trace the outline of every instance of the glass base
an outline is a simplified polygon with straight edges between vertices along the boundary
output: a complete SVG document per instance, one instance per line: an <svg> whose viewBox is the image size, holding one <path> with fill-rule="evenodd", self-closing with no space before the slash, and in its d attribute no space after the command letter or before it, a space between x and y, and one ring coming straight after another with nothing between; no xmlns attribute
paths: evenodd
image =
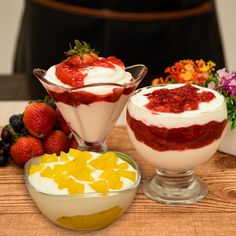
<svg viewBox="0 0 236 236"><path fill-rule="evenodd" d="M184 172L175 172L160 170L156 170L156 175L154 178L150 179L144 183L143 188L144 193L147 197L160 203L167 204L192 204L197 202L205 197L208 193L208 185L198 178L194 176L193 171L191 170Z"/></svg>
<svg viewBox="0 0 236 236"><path fill-rule="evenodd" d="M104 152L108 150L106 142L98 143L81 142L80 142L79 146L78 147L79 150L85 151L100 152Z"/></svg>

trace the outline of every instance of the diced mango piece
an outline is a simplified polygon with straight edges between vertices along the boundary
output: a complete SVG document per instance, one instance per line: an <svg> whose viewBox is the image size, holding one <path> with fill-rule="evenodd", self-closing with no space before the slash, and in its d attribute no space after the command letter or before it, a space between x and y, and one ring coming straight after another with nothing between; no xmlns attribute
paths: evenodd
<svg viewBox="0 0 236 236"><path fill-rule="evenodd" d="M56 154L54 153L52 154L45 154L39 158L39 162L42 163L57 162L58 160L58 158Z"/></svg>
<svg viewBox="0 0 236 236"><path fill-rule="evenodd" d="M63 164L55 164L53 170L54 174L58 174L66 171L66 166Z"/></svg>
<svg viewBox="0 0 236 236"><path fill-rule="evenodd" d="M84 188L85 188L83 184L75 182L73 183L72 183L68 186L68 190L69 194L75 194L84 193Z"/></svg>
<svg viewBox="0 0 236 236"><path fill-rule="evenodd" d="M70 148L69 152L68 153L69 156L76 158L81 154L81 151L77 149Z"/></svg>
<svg viewBox="0 0 236 236"><path fill-rule="evenodd" d="M54 174L54 173L51 167L47 166L49 167L47 167L43 170L40 172L40 176L43 177L49 178L53 178Z"/></svg>
<svg viewBox="0 0 236 236"><path fill-rule="evenodd" d="M107 192L108 190L108 184L105 182L107 181L101 180L94 182L90 184L89 184L91 188L92 188L97 192Z"/></svg>
<svg viewBox="0 0 236 236"><path fill-rule="evenodd" d="M111 176L113 175L117 173L113 170L104 170L103 173L100 174L99 178L101 178L107 180L111 177L109 176Z"/></svg>
<svg viewBox="0 0 236 236"><path fill-rule="evenodd" d="M116 165L116 168L121 169L128 169L129 166L128 163L124 162L121 163Z"/></svg>
<svg viewBox="0 0 236 236"><path fill-rule="evenodd" d="M72 176L78 180L82 181L86 181L90 182L94 181L94 179L90 174L90 172L85 170L86 171L75 171L70 173Z"/></svg>
<svg viewBox="0 0 236 236"><path fill-rule="evenodd" d="M54 181L59 184L61 182L65 180L68 180L70 178L65 174L60 174L62 173L58 174L55 174L53 178Z"/></svg>
<svg viewBox="0 0 236 236"><path fill-rule="evenodd" d="M109 181L108 179L108 184L109 188L116 190L121 189L123 185L123 181L121 181L119 175L118 174L110 176Z"/></svg>
<svg viewBox="0 0 236 236"><path fill-rule="evenodd" d="M72 161L67 161L69 162L65 163L65 167L67 171L70 171L76 169L77 165L75 161L74 160Z"/></svg>
<svg viewBox="0 0 236 236"><path fill-rule="evenodd" d="M61 151L60 154L60 160L65 162L68 161L69 161L69 157L68 156L65 152Z"/></svg>
<svg viewBox="0 0 236 236"><path fill-rule="evenodd" d="M129 179L133 181L134 183L136 179L136 172L132 171L122 170L118 170L117 173L122 177L128 178Z"/></svg>
<svg viewBox="0 0 236 236"><path fill-rule="evenodd" d="M31 175L42 170L45 166L46 165L33 165L31 166L30 166L28 174Z"/></svg>
<svg viewBox="0 0 236 236"><path fill-rule="evenodd" d="M62 179L58 184L57 188L58 186L58 189L62 189L67 188L72 184L76 182L71 178L64 178L66 179Z"/></svg>
<svg viewBox="0 0 236 236"><path fill-rule="evenodd" d="M89 164L95 168L95 169L99 169L103 170L108 169L113 169L116 165L118 159L117 158L115 153L113 152L108 152L101 154L99 157L89 162Z"/></svg>

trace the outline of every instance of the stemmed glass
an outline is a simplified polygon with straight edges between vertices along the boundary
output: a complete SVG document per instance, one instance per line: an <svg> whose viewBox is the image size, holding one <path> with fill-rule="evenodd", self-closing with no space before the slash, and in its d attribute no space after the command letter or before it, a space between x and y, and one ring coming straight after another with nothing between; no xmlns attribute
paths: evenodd
<svg viewBox="0 0 236 236"><path fill-rule="evenodd" d="M215 92L218 96L219 107L196 113L192 112L188 112L180 114L170 113L159 113L151 112L143 106L145 100L137 98L159 87L149 86L135 91L135 92L130 98L127 105L127 127L130 139L137 151L146 160L156 167L156 175L144 183L143 190L147 197L160 203L171 204L189 204L194 203L204 198L208 192L208 188L207 184L194 175L194 169L209 159L216 151L225 132L227 112L225 102L223 96Z"/></svg>
<svg viewBox="0 0 236 236"><path fill-rule="evenodd" d="M141 64L137 64L126 68L127 72L131 73L133 80L130 82L122 85L115 83L98 83L86 85L82 87L65 88L65 87L54 84L48 81L45 77L46 71L41 69L34 69L33 73L40 81L56 104L62 115L69 126L75 138L79 145L79 149L84 150L101 152L107 150L106 138L112 129L127 102L129 97L147 73L147 67Z"/></svg>

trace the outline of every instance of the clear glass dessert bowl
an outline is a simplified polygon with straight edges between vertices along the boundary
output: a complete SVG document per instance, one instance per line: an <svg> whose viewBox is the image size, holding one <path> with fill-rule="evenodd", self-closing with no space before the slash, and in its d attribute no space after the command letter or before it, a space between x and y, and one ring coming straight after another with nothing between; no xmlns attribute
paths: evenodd
<svg viewBox="0 0 236 236"><path fill-rule="evenodd" d="M31 182L29 176L30 167L39 164L39 157L29 160L24 167L24 177L27 188L32 198L39 209L47 218L55 224L66 229L77 230L98 230L107 227L119 218L129 206L133 200L140 182L141 176L139 168L136 162L129 156L119 152L115 152L118 158L126 162L134 168L137 174L136 179L132 186L126 189L106 192L77 193L75 194L57 194L47 193L35 187Z"/></svg>
<svg viewBox="0 0 236 236"><path fill-rule="evenodd" d="M224 97L217 92L196 86L191 87L198 89L206 100L205 92L213 98L208 102L200 102L199 108L191 110L189 106L195 107L194 98L190 98L192 95L191 89L183 101L184 94L171 94L168 98L168 94L171 89L183 88L186 85L180 84L169 84L170 85L144 87L138 90L130 97L127 107L127 127L130 139L137 151L141 154L143 158L156 167L156 175L143 184L143 192L151 199L161 203L172 204L189 204L194 203L204 198L208 192L207 184L194 175L194 169L209 159L216 151L225 133L227 113ZM182 109L179 100L186 103L187 110L180 112L172 112L171 109ZM149 100L158 95L158 100ZM164 104L171 110L166 112ZM169 107L168 102L169 97L172 102ZM199 96L199 92L196 92L196 96ZM164 91L161 96L161 90ZM162 99L162 105L159 104Z"/></svg>
<svg viewBox="0 0 236 236"><path fill-rule="evenodd" d="M125 71L130 73L133 79L129 82L124 84L112 83L96 83L85 85L81 87L76 87L70 88L55 84L45 78L46 71L41 69L34 69L33 73L40 81L56 104L62 115L69 126L76 140L79 144L79 149L93 151L106 151L107 147L105 141L107 136L110 132L127 102L129 97L147 73L147 67L141 64L126 67Z"/></svg>

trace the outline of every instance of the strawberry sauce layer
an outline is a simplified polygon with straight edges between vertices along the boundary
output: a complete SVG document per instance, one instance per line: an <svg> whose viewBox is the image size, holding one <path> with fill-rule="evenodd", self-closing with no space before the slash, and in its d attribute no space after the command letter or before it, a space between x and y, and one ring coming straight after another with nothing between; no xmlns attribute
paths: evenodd
<svg viewBox="0 0 236 236"><path fill-rule="evenodd" d="M156 90L151 93L146 94L144 95L148 98L149 102L145 107L152 111L156 112L177 113L181 113L185 111L197 110L199 108L199 104L203 102L209 102L216 97L213 93L207 91L203 91L200 93L198 93L199 89L189 84L186 85L173 89L167 89L165 88Z"/></svg>
<svg viewBox="0 0 236 236"><path fill-rule="evenodd" d="M61 93L53 91L49 91L50 95L55 102L60 102L73 106L78 106L81 104L88 105L95 102L103 101L113 103L117 101L124 92L124 88L114 88L112 93L110 93L102 95L98 95L84 91L74 92L63 92Z"/></svg>
<svg viewBox="0 0 236 236"><path fill-rule="evenodd" d="M111 56L107 58L99 58L95 61L92 63L85 66L86 65L77 65L68 63L68 59L65 60L56 66L56 75L59 80L63 83L72 87L83 87L84 85L84 81L87 75L87 71L93 67L103 67L113 69L115 69L115 65L119 66L123 68L124 68L124 65L122 61L113 56ZM97 81L98 84L101 81Z"/></svg>
<svg viewBox="0 0 236 236"><path fill-rule="evenodd" d="M175 150L180 151L190 149L195 149L203 147L208 145L220 138L223 131L226 125L227 121L225 119L221 122L212 121L204 125L194 125L187 127L175 128L169 129L152 125L148 126L142 122L135 119L131 117L127 110L127 121L137 140L141 142L158 151L171 151Z"/></svg>

